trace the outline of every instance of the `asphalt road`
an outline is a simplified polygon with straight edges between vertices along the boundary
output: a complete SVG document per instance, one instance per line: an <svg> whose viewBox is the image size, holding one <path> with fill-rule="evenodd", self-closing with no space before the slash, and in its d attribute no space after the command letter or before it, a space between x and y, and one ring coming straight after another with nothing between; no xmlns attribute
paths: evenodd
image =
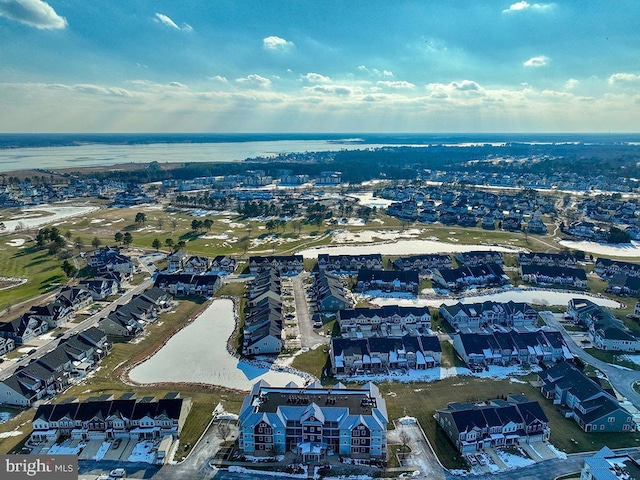
<svg viewBox="0 0 640 480"><path fill-rule="evenodd" d="M320 335L314 330L307 302L304 280L310 277L309 272L303 272L292 278L293 294L295 300L296 314L300 333L301 347L312 348L319 344L329 344L329 337Z"/></svg>
<svg viewBox="0 0 640 480"><path fill-rule="evenodd" d="M587 353L579 346L575 342L552 312L541 312L540 315L550 327L561 332L569 349L573 355L596 368L606 375L609 382L613 387L617 393L624 397L633 404L636 408L640 409L640 395L633 389L633 385L640 380L640 371L632 370L610 364L595 358Z"/></svg>

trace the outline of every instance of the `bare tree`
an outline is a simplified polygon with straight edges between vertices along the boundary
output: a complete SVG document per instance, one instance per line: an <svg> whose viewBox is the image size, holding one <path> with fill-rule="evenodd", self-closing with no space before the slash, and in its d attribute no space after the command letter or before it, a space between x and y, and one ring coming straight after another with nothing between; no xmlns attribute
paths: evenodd
<svg viewBox="0 0 640 480"><path fill-rule="evenodd" d="M403 453L403 458L409 450L409 448L408 444L410 440L410 436L406 430L402 429L399 434L399 439L402 445L401 444L401 449Z"/></svg>
<svg viewBox="0 0 640 480"><path fill-rule="evenodd" d="M216 432L219 437L220 437L225 443L231 434L231 428L228 421L219 421L216 426Z"/></svg>

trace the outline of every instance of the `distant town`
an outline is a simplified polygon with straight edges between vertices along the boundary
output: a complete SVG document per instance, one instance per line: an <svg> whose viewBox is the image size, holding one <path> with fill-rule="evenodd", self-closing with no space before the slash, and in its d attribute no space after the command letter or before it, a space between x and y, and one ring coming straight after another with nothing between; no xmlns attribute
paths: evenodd
<svg viewBox="0 0 640 480"><path fill-rule="evenodd" d="M525 468L530 478L640 478L640 229L640 174L633 175L638 146L547 145L410 148L294 153L227 164L154 163L117 168L33 169L2 174L0 184L0 452L78 456L81 478L261 478L266 471L301 479L344 476L443 478L515 478Z"/></svg>

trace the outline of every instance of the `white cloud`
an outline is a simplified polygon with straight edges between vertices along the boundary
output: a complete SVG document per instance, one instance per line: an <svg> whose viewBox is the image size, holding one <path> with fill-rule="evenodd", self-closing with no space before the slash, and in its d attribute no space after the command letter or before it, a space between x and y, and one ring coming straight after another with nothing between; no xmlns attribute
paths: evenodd
<svg viewBox="0 0 640 480"><path fill-rule="evenodd" d="M510 13L523 11L527 10L538 11L547 11L553 9L555 5L553 3L549 3L545 4L539 3L530 4L526 1L518 1L518 2L511 4L508 9L503 10L503 13Z"/></svg>
<svg viewBox="0 0 640 480"><path fill-rule="evenodd" d="M538 57L533 57L522 63L526 67L532 67L536 68L545 66L547 65L549 60L548 57L544 56L536 56Z"/></svg>
<svg viewBox="0 0 640 480"><path fill-rule="evenodd" d="M238 84L243 84L260 88L267 88L271 87L272 83L269 79L256 74L251 74L246 77L239 78L235 80Z"/></svg>
<svg viewBox="0 0 640 480"><path fill-rule="evenodd" d="M568 90L571 90L578 86L579 82L577 79L570 78L566 83L565 82L564 88Z"/></svg>
<svg viewBox="0 0 640 480"><path fill-rule="evenodd" d="M175 82L175 81L169 83L169 86L177 88L181 88L185 89L189 88L187 86L179 82Z"/></svg>
<svg viewBox="0 0 640 480"><path fill-rule="evenodd" d="M155 21L167 27L175 29L182 31L189 32L193 31L193 28L189 24L185 23L179 26L169 17L165 15L160 13L155 13Z"/></svg>
<svg viewBox="0 0 640 480"><path fill-rule="evenodd" d="M377 85L383 86L388 88L399 89L411 89L415 88L415 84L405 81L379 81L378 80Z"/></svg>
<svg viewBox="0 0 640 480"><path fill-rule="evenodd" d="M209 77L210 80L222 83L228 83L228 81L226 77L220 75L216 75L212 77Z"/></svg>
<svg viewBox="0 0 640 480"><path fill-rule="evenodd" d="M329 77L325 76L321 74L311 72L304 75L301 77L310 83L314 84L318 84L331 83L332 79Z"/></svg>
<svg viewBox="0 0 640 480"><path fill-rule="evenodd" d="M361 93L361 89L344 85L313 85L315 86L304 87L303 91L307 93L327 95L343 97Z"/></svg>
<svg viewBox="0 0 640 480"><path fill-rule="evenodd" d="M629 73L617 73L609 76L608 82L610 85L621 84L640 83L640 75L633 74Z"/></svg>
<svg viewBox="0 0 640 480"><path fill-rule="evenodd" d="M0 0L0 16L4 17L35 28L49 30L66 28L67 24L66 19L57 14L55 10L47 3L41 0Z"/></svg>
<svg viewBox="0 0 640 480"><path fill-rule="evenodd" d="M371 69L364 65L360 65L357 67L359 71L366 72L366 73L374 75L378 77L393 78L394 76L393 72L389 70L384 69L380 70L376 68L371 68Z"/></svg>
<svg viewBox="0 0 640 480"><path fill-rule="evenodd" d="M263 48L267 50L274 51L286 51L293 47L294 43L280 37L276 36L270 36L263 39Z"/></svg>

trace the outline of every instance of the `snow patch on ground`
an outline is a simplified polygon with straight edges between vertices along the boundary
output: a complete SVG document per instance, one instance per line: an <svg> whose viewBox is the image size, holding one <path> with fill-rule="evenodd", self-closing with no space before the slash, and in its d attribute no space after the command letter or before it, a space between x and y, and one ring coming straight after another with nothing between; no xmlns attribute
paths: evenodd
<svg viewBox="0 0 640 480"><path fill-rule="evenodd" d="M635 355L626 354L618 356L621 360L625 360L631 362L635 364L640 365L640 355Z"/></svg>
<svg viewBox="0 0 640 480"><path fill-rule="evenodd" d="M26 241L24 238L17 238L5 243L8 245L14 247L18 247L24 245Z"/></svg>
<svg viewBox="0 0 640 480"><path fill-rule="evenodd" d="M142 462L151 464L155 463L156 457L156 452L152 452L151 450L154 446L153 442L149 441L142 441L144 442L137 443L134 448L128 459L129 462Z"/></svg>
<svg viewBox="0 0 640 480"><path fill-rule="evenodd" d="M507 468L520 468L525 467L531 465L535 463L521 448L518 448L522 455L513 454L501 449L496 449L495 451L497 455Z"/></svg>
<svg viewBox="0 0 640 480"><path fill-rule="evenodd" d="M112 444L109 442L103 442L98 450L92 459L97 461L102 460Z"/></svg>
<svg viewBox="0 0 640 480"><path fill-rule="evenodd" d="M72 441L73 440L69 439L60 444L56 444L50 447L46 453L49 455L78 455L81 449L85 448L87 443L79 443L72 447Z"/></svg>
<svg viewBox="0 0 640 480"><path fill-rule="evenodd" d="M632 240L631 243L619 244L608 244L586 241L579 241L563 240L558 243L571 249L593 253L597 255L602 255L622 257L640 257L640 243Z"/></svg>
<svg viewBox="0 0 640 480"><path fill-rule="evenodd" d="M565 459L567 458L567 454L557 449L554 445L550 444L548 444L548 447L558 458Z"/></svg>
<svg viewBox="0 0 640 480"><path fill-rule="evenodd" d="M7 438L11 437L16 436L22 435L23 432L19 431L10 431L8 432L0 432L0 439Z"/></svg>

